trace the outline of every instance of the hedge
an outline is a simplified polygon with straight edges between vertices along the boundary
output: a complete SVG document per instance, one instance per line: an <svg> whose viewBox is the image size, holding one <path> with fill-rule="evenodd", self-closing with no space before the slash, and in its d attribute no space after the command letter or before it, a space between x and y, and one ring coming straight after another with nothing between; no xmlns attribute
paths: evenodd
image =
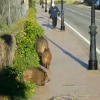
<svg viewBox="0 0 100 100"><path fill-rule="evenodd" d="M36 13L35 4L33 1L30 9L29 9L27 18L25 22L24 23L24 29L22 30L18 33L17 32L16 39L17 45L17 49L15 53L15 58L13 63L8 69L4 69L4 76L2 80L2 82L0 82L0 94L3 94L4 96L8 96L5 100L9 100L9 98L8 97L10 97L10 100L12 99L13 100L27 100L33 96L34 93L35 95L35 89L36 85L34 83L26 82L22 83L20 79L21 75L25 69L32 67L38 67L40 66L39 62L39 58L35 48L36 39L44 35L44 31L38 24L36 20Z"/></svg>

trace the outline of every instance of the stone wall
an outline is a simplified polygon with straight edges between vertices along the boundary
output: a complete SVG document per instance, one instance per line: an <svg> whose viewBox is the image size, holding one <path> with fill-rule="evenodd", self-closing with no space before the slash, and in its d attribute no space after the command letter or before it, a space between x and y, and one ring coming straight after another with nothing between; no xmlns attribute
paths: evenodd
<svg viewBox="0 0 100 100"><path fill-rule="evenodd" d="M23 1L22 3L23 0L0 0L0 25L2 23L8 25L10 25L14 23L19 19L26 14L26 9L25 9L27 5L27 3L26 5Z"/></svg>

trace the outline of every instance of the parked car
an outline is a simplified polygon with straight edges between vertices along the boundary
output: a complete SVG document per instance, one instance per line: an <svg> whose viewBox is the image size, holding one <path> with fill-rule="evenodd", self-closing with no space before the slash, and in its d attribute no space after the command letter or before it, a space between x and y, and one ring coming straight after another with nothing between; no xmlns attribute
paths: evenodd
<svg viewBox="0 0 100 100"><path fill-rule="evenodd" d="M95 9L100 9L100 0L96 0L98 1L95 3Z"/></svg>

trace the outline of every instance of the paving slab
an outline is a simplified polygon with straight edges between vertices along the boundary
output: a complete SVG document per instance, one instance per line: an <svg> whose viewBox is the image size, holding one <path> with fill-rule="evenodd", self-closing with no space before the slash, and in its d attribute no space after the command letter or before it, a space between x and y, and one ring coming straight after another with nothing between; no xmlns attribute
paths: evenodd
<svg viewBox="0 0 100 100"><path fill-rule="evenodd" d="M58 19L58 24L56 29L52 29L52 21L53 20L49 19L49 15L47 11L46 13L44 8L43 10L42 7L40 5L36 5L37 13L36 15L37 19L39 25L43 27L45 33L45 37L48 41L50 50L52 54L52 61L50 67L50 69L46 69L43 67L42 67L47 73L51 80L51 81L44 86L41 86L36 89L36 93L37 93L33 98L32 100L47 100L53 97L64 95L60 99L55 98L54 100L100 100L100 71L97 70L93 71L87 70L88 66L88 61L89 57L88 56L85 52L83 48L80 44L78 40L66 29L68 29L67 25L65 31L61 31L60 28L60 22Z"/></svg>

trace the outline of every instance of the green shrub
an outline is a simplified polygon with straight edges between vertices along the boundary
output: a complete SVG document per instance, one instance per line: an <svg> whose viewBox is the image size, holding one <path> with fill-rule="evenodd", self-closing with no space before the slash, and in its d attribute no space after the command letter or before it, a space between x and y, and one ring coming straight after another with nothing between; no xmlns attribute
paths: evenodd
<svg viewBox="0 0 100 100"><path fill-rule="evenodd" d="M35 12L31 7L28 12L28 18L26 19L30 19L36 21L36 17Z"/></svg>
<svg viewBox="0 0 100 100"><path fill-rule="evenodd" d="M30 0L29 5L30 8L37 9L35 7L36 1Z"/></svg>
<svg viewBox="0 0 100 100"><path fill-rule="evenodd" d="M28 68L33 67L35 67L40 66L39 62L39 58L35 48L36 39L42 36L43 36L43 32L44 32L42 28L37 24L36 19L35 20L35 21L30 18L29 18L25 21L24 26L24 30L19 33L16 35L17 43L17 50L15 55L15 59L13 65L12 65L14 69L15 67L18 75L17 78L18 81L20 81L20 77L23 71ZM28 86L29 86L31 87L26 87L29 89L25 91L25 97L30 98L33 94L35 92L31 92L34 90L34 86L32 89L31 85L33 84L30 83L25 84ZM28 92L30 91L30 96Z"/></svg>
<svg viewBox="0 0 100 100"><path fill-rule="evenodd" d="M40 37L43 36L44 31L43 30L36 22L37 21L34 21L29 19L27 20L26 21L24 25L24 32L27 33L28 36L31 36L29 35L34 36L29 38L34 38L35 40Z"/></svg>
<svg viewBox="0 0 100 100"><path fill-rule="evenodd" d="M32 83L28 82L22 83L20 79L21 75L25 69L32 67L36 67L40 66L39 62L39 58L35 48L35 44L37 39L38 38L44 35L44 31L43 30L38 24L36 20L36 18L35 11L36 13L34 6L31 6L33 7L29 9L28 14L27 20L25 21L23 25L24 25L24 30L20 31L16 36L17 49L15 53L15 57L14 61L9 70L4 71L4 76L2 82L0 84L0 89L2 93L2 94L6 95L10 95L9 96L14 98L14 100L28 100L28 98L31 98L35 92L35 89L36 85Z"/></svg>
<svg viewBox="0 0 100 100"><path fill-rule="evenodd" d="M73 4L74 2L74 0L67 0L66 3L67 4Z"/></svg>
<svg viewBox="0 0 100 100"><path fill-rule="evenodd" d="M57 4L61 4L61 0L56 0L55 3ZM66 3L66 1L64 0L63 3Z"/></svg>

